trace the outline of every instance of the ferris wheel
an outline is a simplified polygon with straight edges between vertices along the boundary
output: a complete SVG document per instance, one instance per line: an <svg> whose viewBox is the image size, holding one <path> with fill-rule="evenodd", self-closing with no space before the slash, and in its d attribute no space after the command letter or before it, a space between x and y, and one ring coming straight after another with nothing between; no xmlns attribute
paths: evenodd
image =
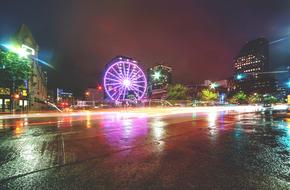
<svg viewBox="0 0 290 190"><path fill-rule="evenodd" d="M121 102L125 100L132 99L138 100L142 99L146 92L147 86L147 82L146 77L142 69L138 66L136 61L128 59L119 58L119 59L113 61L106 71L104 77L104 87L107 94L111 100Z"/></svg>

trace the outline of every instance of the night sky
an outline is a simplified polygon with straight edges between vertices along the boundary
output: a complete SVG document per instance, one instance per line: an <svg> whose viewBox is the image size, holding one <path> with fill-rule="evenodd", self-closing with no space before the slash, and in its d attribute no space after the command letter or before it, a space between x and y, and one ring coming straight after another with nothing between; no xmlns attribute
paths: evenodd
<svg viewBox="0 0 290 190"><path fill-rule="evenodd" d="M75 91L90 86L95 86L100 79L105 64L117 55L125 55L141 61L141 66L145 69L157 63L163 63L173 67L173 77L174 81L188 84L206 79L214 80L227 78L233 74L233 59L243 44L250 40L263 36L271 40L277 40L290 34L290 0L284 0L191 0L162 1L154 0L106 0L102 1L94 0L49 0L45 1L39 0L11 0L7 1L1 0L0 5L0 39L2 43L8 39L9 35L13 34L22 23L27 24L40 47L40 57L54 65L57 69L49 74L49 87L63 87ZM272 65L275 69L290 64L290 39L286 39L271 45L271 59Z"/></svg>

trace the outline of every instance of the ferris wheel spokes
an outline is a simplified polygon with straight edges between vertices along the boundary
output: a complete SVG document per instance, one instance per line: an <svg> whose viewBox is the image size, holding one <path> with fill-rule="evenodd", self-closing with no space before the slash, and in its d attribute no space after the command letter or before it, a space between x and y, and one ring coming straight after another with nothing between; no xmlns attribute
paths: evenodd
<svg viewBox="0 0 290 190"><path fill-rule="evenodd" d="M146 91L147 87L147 82L146 77L144 73L138 66L135 61L129 60L126 61L122 60L118 60L112 63L105 73L104 80L104 87L108 96L109 96L111 100L118 101L124 101L125 99L132 98L138 100L142 99Z"/></svg>

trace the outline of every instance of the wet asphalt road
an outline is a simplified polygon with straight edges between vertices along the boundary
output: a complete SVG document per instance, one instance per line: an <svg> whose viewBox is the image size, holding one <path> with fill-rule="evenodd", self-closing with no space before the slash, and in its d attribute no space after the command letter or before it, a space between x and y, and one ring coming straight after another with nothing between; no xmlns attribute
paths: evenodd
<svg viewBox="0 0 290 190"><path fill-rule="evenodd" d="M84 115L76 117L58 117L0 120L0 189L290 189L290 122L283 118L278 119L256 113L214 112L204 113L180 114L154 117L134 116L123 116L116 113L97 115Z"/></svg>

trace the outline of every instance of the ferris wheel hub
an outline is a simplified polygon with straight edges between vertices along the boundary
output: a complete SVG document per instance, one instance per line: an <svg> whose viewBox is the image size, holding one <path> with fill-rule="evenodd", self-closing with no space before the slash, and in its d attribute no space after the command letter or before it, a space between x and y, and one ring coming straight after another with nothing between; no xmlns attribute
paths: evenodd
<svg viewBox="0 0 290 190"><path fill-rule="evenodd" d="M130 87L131 83L132 82L128 79L124 79L123 81L123 85L126 87Z"/></svg>

